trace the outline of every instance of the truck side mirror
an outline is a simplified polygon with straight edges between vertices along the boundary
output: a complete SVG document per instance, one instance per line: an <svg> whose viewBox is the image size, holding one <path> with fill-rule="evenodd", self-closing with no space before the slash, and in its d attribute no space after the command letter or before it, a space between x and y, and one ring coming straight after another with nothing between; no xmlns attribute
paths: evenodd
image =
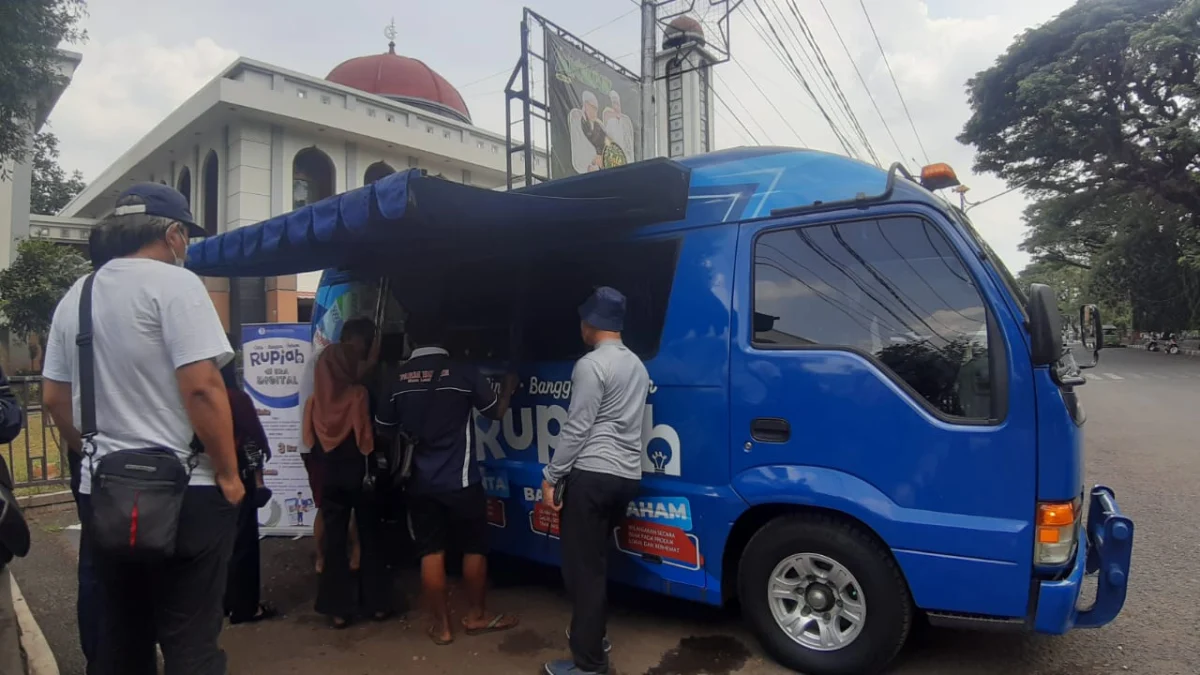
<svg viewBox="0 0 1200 675"><path fill-rule="evenodd" d="M1058 307L1056 294L1048 285L1034 283L1030 285L1029 298L1027 308L1029 318L1033 366L1044 366L1056 364L1064 353L1062 338L1062 318Z"/></svg>
<svg viewBox="0 0 1200 675"><path fill-rule="evenodd" d="M1092 363L1079 363L1079 368L1094 368L1099 363L1099 354L1103 346L1104 338L1100 309L1095 305L1082 305L1079 312L1081 339L1084 348L1092 351Z"/></svg>

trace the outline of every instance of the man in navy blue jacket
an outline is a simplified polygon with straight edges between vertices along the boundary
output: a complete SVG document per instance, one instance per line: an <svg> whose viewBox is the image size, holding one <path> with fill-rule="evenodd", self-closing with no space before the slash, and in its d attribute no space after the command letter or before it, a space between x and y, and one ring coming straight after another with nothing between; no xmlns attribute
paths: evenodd
<svg viewBox="0 0 1200 675"><path fill-rule="evenodd" d="M7 443L15 438L21 432L23 415L21 408L11 391L7 377L0 367L0 443Z"/></svg>
<svg viewBox="0 0 1200 675"><path fill-rule="evenodd" d="M12 555L0 545L0 578L0 675L15 675L22 671L18 634L12 602L9 572L6 567L7 559ZM11 392L7 378L0 367L0 444L7 443L15 438L21 431L23 414L20 406ZM10 491L12 487L12 479L4 458L4 453L0 452L0 485ZM4 505L0 503L0 510L5 509Z"/></svg>

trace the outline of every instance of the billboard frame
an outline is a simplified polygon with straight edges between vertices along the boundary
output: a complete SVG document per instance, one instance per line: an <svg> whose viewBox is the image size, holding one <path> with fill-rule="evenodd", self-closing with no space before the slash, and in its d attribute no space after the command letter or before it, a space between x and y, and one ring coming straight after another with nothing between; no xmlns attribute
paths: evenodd
<svg viewBox="0 0 1200 675"><path fill-rule="evenodd" d="M531 44L532 31L541 29L544 34L552 34L619 73L639 83L642 78L567 30L526 7L523 11L521 25L521 50L519 59L505 87L507 190L514 190L514 155L522 156L522 169L523 187L549 180L550 120L548 82L544 76L540 91L535 91L532 68L540 66L545 74L547 66L546 44L540 53ZM546 175L536 173L534 133L535 119L547 154ZM514 127L520 125L519 138L514 136ZM515 117L513 103L518 104Z"/></svg>

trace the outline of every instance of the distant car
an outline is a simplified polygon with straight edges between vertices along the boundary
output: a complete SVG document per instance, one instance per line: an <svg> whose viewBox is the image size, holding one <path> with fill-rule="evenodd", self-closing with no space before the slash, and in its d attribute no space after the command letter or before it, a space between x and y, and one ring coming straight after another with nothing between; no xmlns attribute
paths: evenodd
<svg viewBox="0 0 1200 675"><path fill-rule="evenodd" d="M1116 326L1110 325L1104 325L1102 329L1103 346L1108 347L1115 347L1121 345L1121 338L1120 331Z"/></svg>

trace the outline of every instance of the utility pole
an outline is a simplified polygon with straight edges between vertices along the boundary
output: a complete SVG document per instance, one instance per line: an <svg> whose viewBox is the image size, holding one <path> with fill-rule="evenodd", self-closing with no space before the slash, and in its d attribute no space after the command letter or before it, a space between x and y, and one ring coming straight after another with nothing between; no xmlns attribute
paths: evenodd
<svg viewBox="0 0 1200 675"><path fill-rule="evenodd" d="M657 156L657 129L655 105L655 71L657 48L657 9L656 0L642 0L641 89L641 151L643 160Z"/></svg>

